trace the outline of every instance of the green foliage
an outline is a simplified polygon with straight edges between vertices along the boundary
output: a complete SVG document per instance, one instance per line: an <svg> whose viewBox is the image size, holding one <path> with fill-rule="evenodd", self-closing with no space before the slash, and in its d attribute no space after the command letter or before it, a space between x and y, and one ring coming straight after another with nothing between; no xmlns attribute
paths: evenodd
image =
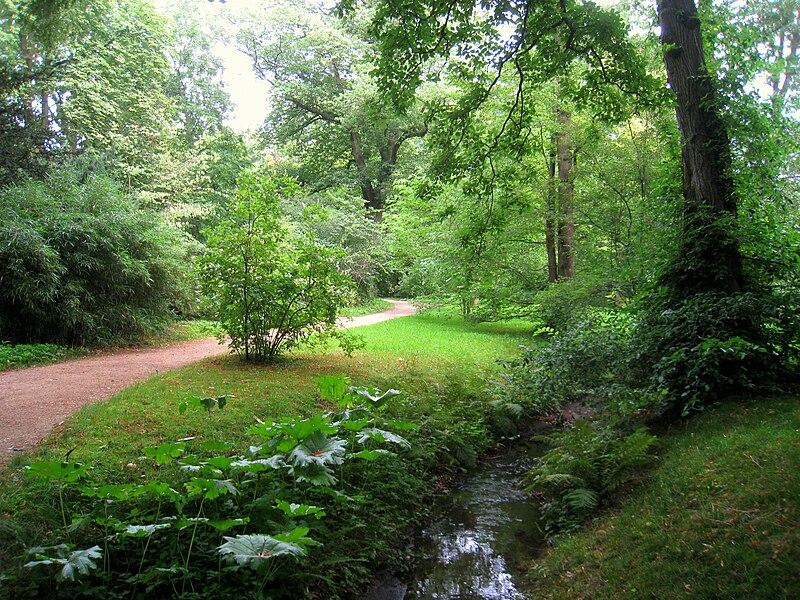
<svg viewBox="0 0 800 600"><path fill-rule="evenodd" d="M616 294L608 289L606 281L579 275L573 278L560 280L534 295L534 304L531 310L531 316L541 321L543 325L557 332L565 332L571 327L587 319L590 313L597 310L609 307Z"/></svg>
<svg viewBox="0 0 800 600"><path fill-rule="evenodd" d="M532 566L525 590L530 596L547 600L585 598L608 600L689 596L697 598L791 598L800 591L800 574L795 566L800 559L797 499L800 495L800 447L797 443L797 431L800 426L800 402L796 395L741 398L712 407L661 437L658 465L633 490L621 496L584 530L562 538Z"/></svg>
<svg viewBox="0 0 800 600"><path fill-rule="evenodd" d="M564 332L556 334L544 347L524 350L520 358L505 363L506 372L494 381L491 390L492 394L506 401L520 404L537 414L554 414L570 402L611 405L625 412L634 412L648 407L653 398L628 374L634 321L627 312L598 312Z"/></svg>
<svg viewBox="0 0 800 600"><path fill-rule="evenodd" d="M672 407L684 414L708 404L738 390L772 389L782 381L791 379L798 360L796 342L800 333L795 316L796 301L791 294L762 290L731 295L715 293L696 294L680 300L655 294L647 300L650 304L631 341L636 356L630 367L639 369L638 378L647 381L651 388L664 390Z"/></svg>
<svg viewBox="0 0 800 600"><path fill-rule="evenodd" d="M140 208L108 179L99 176L81 180L70 170L50 174L45 182L28 182L0 191L0 276L4 280L0 296L0 335L5 339L17 341L42 341L89 346L132 337L163 327L173 307L186 304L182 282L186 270L187 242L152 213Z"/></svg>
<svg viewBox="0 0 800 600"><path fill-rule="evenodd" d="M49 566L54 565L62 567L57 574L59 580L75 581L79 575L89 575L91 571L97 569L96 559L102 558L101 548L96 545L90 548L82 550L75 550L66 555L70 548L65 544L60 544L56 546L45 548L40 547L28 549L28 554L35 559L23 565L28 568L39 566ZM52 556L55 550L56 556Z"/></svg>
<svg viewBox="0 0 800 600"><path fill-rule="evenodd" d="M70 349L53 344L18 344L14 345L0 344L0 370L15 367L20 367L57 361L70 354Z"/></svg>
<svg viewBox="0 0 800 600"><path fill-rule="evenodd" d="M497 371L496 357L512 355L533 326L526 322L469 324L450 311L434 310L362 329L371 351L349 359L340 352L305 349L286 361L271 365L247 365L232 357L205 361L140 383L106 402L93 404L74 414L56 436L30 454L16 454L0 484L0 539L3 585L19 598L130 597L132 593L153 597L197 594L252 597L265 577L249 568L220 564L218 546L235 535L279 535L298 527L310 528L308 536L324 545L307 547L307 558L278 557L274 563L278 579L268 581L264 594L280 600L316 595L321 598L343 598L366 587L376 573L406 561L408 536L427 514L435 480L460 473L493 443L484 388L486 375ZM247 434L256 414L282 434L284 464L299 441L290 435L332 425L316 418L322 409L339 415L373 401L359 394L339 396L353 385L377 400L385 396L369 383L383 390L398 388L404 391L373 411L375 422L356 410L329 437L347 439L348 449L342 465L326 464L337 481L334 488L296 481L267 448L255 457L248 450L271 440ZM104 557L91 577L59 584L47 568L23 569L25 548L50 545L64 538L67 527L76 550L100 544ZM66 527L56 501L57 480L19 476L18 465L40 459L60 463L69 449L76 448L70 460L94 467L81 481L64 484ZM178 406L190 396L200 398L235 392L237 398L209 415L195 407L181 414ZM408 450L398 443L380 443L374 430L395 433L413 444ZM106 505L116 520L95 524L83 517L92 506L91 519L102 518ZM323 394L312 381L316 378L330 379L335 393ZM254 499L254 485L270 488ZM351 382L330 375L350 372ZM190 498L185 482L197 491Z"/></svg>
<svg viewBox="0 0 800 600"><path fill-rule="evenodd" d="M316 537L325 539L338 534L325 524L327 511L315 502L322 501L333 505L336 513L348 513L361 504L369 480L376 477L374 493L379 494L383 479L380 464L397 456L381 446L406 449L411 445L390 428L412 430L414 424L383 418L388 400L399 396L399 392L346 386L347 377L324 377L321 392L344 410L340 412L318 412L307 418L297 417L251 427L250 434L256 441L245 454L237 454L230 445L218 442L193 443L193 438L142 449L142 460L153 459L161 476L148 481L111 485L100 479L86 465L64 461L45 461L31 464L26 472L32 480L57 483L64 527L53 535L69 540L52 546L28 548L22 570L35 569L28 576L27 586L39 594L55 598L76 593L80 588L67 586L66 581L84 582L92 570L108 594L127 593L141 589L153 594L187 595L209 573L214 573L214 589L245 590L253 581L239 569L248 567L258 576L257 590L271 582L299 576L299 570L320 557L307 557L309 550L320 545ZM102 545L76 551L72 538L83 540L102 539ZM41 566L60 566L56 583L38 572ZM302 586L290 585L280 594L281 599L302 592ZM163 576L177 568L182 576L169 582ZM287 563L281 558L306 559L300 566ZM243 534L225 534L233 528L244 528ZM287 497L303 500L289 503ZM95 560L103 559L101 570Z"/></svg>
<svg viewBox="0 0 800 600"><path fill-rule="evenodd" d="M336 268L336 253L324 247L311 234L293 235L289 225L280 218L279 197L294 192L295 182L274 176L252 174L245 178L230 209L230 215L211 235L207 252L199 261L201 283L214 312L231 341L231 348L244 354L246 359L271 360L313 333L336 335L335 321L339 310L351 297L350 280Z"/></svg>
<svg viewBox="0 0 800 600"><path fill-rule="evenodd" d="M644 427L627 432L617 426L597 420L593 421L579 420L566 429L543 437L551 447L539 460L539 464L528 472L525 477L526 489L544 496L547 500L542 511L548 536L576 531L602 500L628 481L640 469L652 461L652 456L648 452L657 440Z"/></svg>

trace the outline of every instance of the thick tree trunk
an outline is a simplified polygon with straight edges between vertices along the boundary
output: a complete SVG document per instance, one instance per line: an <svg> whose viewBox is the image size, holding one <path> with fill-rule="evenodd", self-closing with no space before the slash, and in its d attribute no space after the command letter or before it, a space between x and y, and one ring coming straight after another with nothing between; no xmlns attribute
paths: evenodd
<svg viewBox="0 0 800 600"><path fill-rule="evenodd" d="M373 184L367 173L367 162L362 148L359 134L355 131L351 130L349 134L350 136L352 156L355 164L359 170L361 192L369 215L377 222L381 221L385 201L383 191L380 186L376 187Z"/></svg>
<svg viewBox="0 0 800 600"><path fill-rule="evenodd" d="M687 292L717 291L733 293L743 290L743 279L741 259L734 233L737 205L730 172L731 164L730 143L725 125L720 117L713 83L706 70L700 25L694 0L658 0L659 21L668 81L676 96L676 116L682 139L683 190L684 200L684 228L679 266L672 275L676 280L670 283Z"/></svg>
<svg viewBox="0 0 800 600"><path fill-rule="evenodd" d="M574 256L574 234L575 230L573 201L574 197L574 188L572 168L573 164L573 157L570 146L571 113L562 109L558 109L557 113L559 128L556 145L558 162L558 200L559 218L557 247L558 255L558 277L563 278L571 278L575 275Z"/></svg>

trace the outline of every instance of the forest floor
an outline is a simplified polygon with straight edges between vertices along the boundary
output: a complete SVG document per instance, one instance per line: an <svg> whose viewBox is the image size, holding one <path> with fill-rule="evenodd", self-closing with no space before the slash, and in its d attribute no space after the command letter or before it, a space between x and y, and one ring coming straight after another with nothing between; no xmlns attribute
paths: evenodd
<svg viewBox="0 0 800 600"><path fill-rule="evenodd" d="M205 358L227 353L230 349L213 338L209 338L153 348L115 351L49 365L0 372L0 388L3 392L0 398L0 463L8 461L14 452L25 450L33 446L84 404L105 400L125 388L163 372L178 368ZM394 306L382 312L347 318L340 318L339 327L352 328L376 324L380 322L413 314L417 311L413 304L403 301L391 301Z"/></svg>

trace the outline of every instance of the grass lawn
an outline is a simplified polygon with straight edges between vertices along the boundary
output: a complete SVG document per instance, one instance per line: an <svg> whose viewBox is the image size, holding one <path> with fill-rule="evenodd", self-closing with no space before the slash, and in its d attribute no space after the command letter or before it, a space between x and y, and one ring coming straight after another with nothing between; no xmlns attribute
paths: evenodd
<svg viewBox="0 0 800 600"><path fill-rule="evenodd" d="M263 420L310 413L319 408L314 378L326 375L349 375L353 384L400 389L406 396L396 410L408 418L423 409L447 413L451 407L437 405L442 397L453 396L467 389L481 391L486 375L499 369L496 360L513 356L523 343L530 343L531 325L521 321L497 323L469 324L450 312L435 310L354 330L365 341L366 347L349 358L337 350L301 350L271 365L247 364L234 356L214 357L156 377L128 388L106 402L84 406L33 453L37 458L55 459L75 447L70 459L93 463L96 468L114 468L130 463L141 447L192 436L204 439L217 439L221 436L245 445L249 440L243 432L257 417ZM189 397L212 397L225 394L235 395L223 412L207 414L201 411L179 414L178 406ZM21 464L31 459L24 454L15 457L14 464Z"/></svg>
<svg viewBox="0 0 800 600"><path fill-rule="evenodd" d="M531 592L534 598L693 598L746 599L800 598L800 424L800 399L794 397L738 400L716 407L667 434L656 470L624 500L591 523L587 530L561 541L555 549L532 566Z"/></svg>

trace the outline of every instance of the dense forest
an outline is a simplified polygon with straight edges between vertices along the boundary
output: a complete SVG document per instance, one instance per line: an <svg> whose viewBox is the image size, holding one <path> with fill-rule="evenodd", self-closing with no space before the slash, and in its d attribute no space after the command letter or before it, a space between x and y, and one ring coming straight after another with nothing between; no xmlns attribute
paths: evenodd
<svg viewBox="0 0 800 600"><path fill-rule="evenodd" d="M270 364L308 342L337 344L349 356L364 343L335 329L341 310L381 297L411 298L423 304L451 307L451 315L471 325L525 321L530 337L491 382L486 414L497 438L511 437L528 420L579 405L592 421L552 435L553 451L525 478L530 491L548 498L543 527L553 536L573 531L642 465L655 441L643 424L664 428L741 395L784 394L795 386L800 348L800 166L800 3L796 0L628 0L609 7L587 0L401 0L253 2L247 10L225 0L9 0L0 5L0 338L4 346L47 344L92 348L141 340L187 318L213 319L246 363ZM347 436L400 449L409 443L396 432L416 431L407 413L382 421L378 412L395 394L364 387L347 391L344 378L323 381L320 396L345 412L258 426L264 449L287 453L286 462L249 457L246 472L261 486L265 470L285 467L292 485L320 486L296 504L279 505L283 520L311 518L343 461ZM298 558L314 548L306 527L273 536L238 535L218 548L252 571L264 598L301 597L299 587L265 588L290 561L263 566L270 555ZM223 79L222 46L242 53L269 90L269 114L256 130L237 132L229 125L236 108ZM163 503L174 503L183 528L190 525L188 506L233 492L207 473L244 467L232 460L193 466L214 488L191 487L185 500L160 489L156 521ZM186 557L183 588L160 587L167 563L144 561L126 566L142 593L195 597ZM368 577L324 571L315 582L292 580L312 597L345 597ZM87 574L101 554L69 542L69 551L47 564L73 564L72 578ZM83 468L64 461L67 471L45 474L59 489L84 477ZM95 488L93 499L129 503L133 491ZM161 447L151 457L164 466L183 453L183 446ZM211 519L220 532L238 524L223 511ZM364 446L355 458L375 460L386 450ZM564 458L577 449L593 462L592 469ZM148 542L161 523L128 534ZM206 411L223 409L225 395L205 403Z"/></svg>

